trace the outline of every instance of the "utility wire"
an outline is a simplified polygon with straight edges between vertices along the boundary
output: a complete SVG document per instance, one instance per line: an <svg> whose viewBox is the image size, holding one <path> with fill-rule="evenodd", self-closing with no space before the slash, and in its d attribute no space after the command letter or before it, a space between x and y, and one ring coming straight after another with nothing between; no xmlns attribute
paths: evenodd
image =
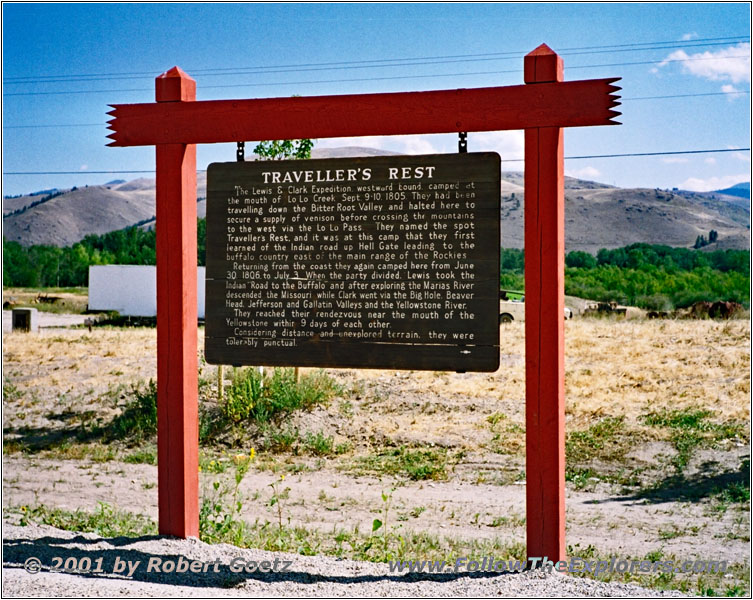
<svg viewBox="0 0 753 600"><path fill-rule="evenodd" d="M604 158L640 157L651 156L714 153L736 152L749 151L750 147L744 148L735 148L695 150L672 151L639 153L607 154L599 155L570 156L566 156L565 160ZM155 173L155 170L110 170L94 171L86 170L84 171L78 170L76 171L15 171L3 172L3 175L65 175L76 174L80 175L85 174L110 174ZM501 162L524 162L524 159L502 159ZM205 172L207 169L198 169L197 172Z"/></svg>
<svg viewBox="0 0 753 600"><path fill-rule="evenodd" d="M520 73L520 69L483 71L458 73L371 77L283 82L265 82L238 84L202 85L201 90L205 89L274 86L358 82L445 77L456 77L474 75L478 75ZM749 54L741 54L722 57L696 57L644 61L638 61L568 66L568 70L606 67L643 65L663 63L673 63L710 60L718 61L739 58L748 58ZM4 97L79 94L118 93L127 92L151 92L153 88L130 88L126 89L88 90L78 90L39 92L19 92L5 93Z"/></svg>
<svg viewBox="0 0 753 600"><path fill-rule="evenodd" d="M518 60L521 55L514 53L504 53L512 56L494 56L470 58L449 58L438 60L418 60L414 62L405 62L390 64L355 65L345 66L326 66L316 67L312 66L270 69L262 67L237 68L224 72L191 70L192 73L206 77L224 77L236 75L282 74L289 73L357 69L389 68L411 66L425 66L474 62L505 61ZM14 81L4 80L5 85L19 85L23 84L85 82L144 79L146 77L154 77L152 72L144 75L102 76L61 77L41 80L34 78ZM658 46L654 48L632 48L560 53L560 56L568 56L598 54L617 52L628 52L680 48L685 48L689 46L678 46ZM727 45L729 41L698 45L703 47L719 45Z"/></svg>
<svg viewBox="0 0 753 600"><path fill-rule="evenodd" d="M745 148L735 148L719 149L697 150L671 151L659 152L635 153L608 154L596 155L570 156L565 156L565 160L605 158L639 157L654 156L679 155L713 153L735 152L750 151L749 147ZM524 159L501 159L501 162L524 162Z"/></svg>
<svg viewBox="0 0 753 600"><path fill-rule="evenodd" d="M216 85L202 85L201 90L275 86L294 85L307 85L325 83L354 83L368 81L386 81L404 79L419 79L439 77L464 77L470 75L498 75L510 73L521 73L519 68L499 71L476 71L461 73L444 73L432 75L399 75L379 77L359 77L344 79L325 79L302 81L281 81L261 83L243 83ZM72 90L56 92L14 92L2 95L6 96L49 96L69 94L96 94L128 92L151 92L154 88L130 88L115 90ZM601 67L614 67L657 64L656 60L616 63L610 63L595 65L577 65L568 67L568 70L579 69L593 69ZM735 56L672 59L666 62L685 62L701 60L729 60L737 58L748 58L747 54L733 55Z"/></svg>
<svg viewBox="0 0 753 600"><path fill-rule="evenodd" d="M205 76L221 76L233 74L285 73L307 71L425 65L494 60L508 60L518 58L526 51L508 51L506 52L416 57L354 61L348 61L243 67L188 69L193 73ZM675 40L665 41L565 48L559 54L563 56L617 52L635 52L666 49L717 46L733 43L743 43L748 40L748 36L732 36L719 38L708 38L679 42ZM7 84L30 84L44 82L98 81L124 79L136 79L155 76L153 72L107 73L8 77L2 81Z"/></svg>

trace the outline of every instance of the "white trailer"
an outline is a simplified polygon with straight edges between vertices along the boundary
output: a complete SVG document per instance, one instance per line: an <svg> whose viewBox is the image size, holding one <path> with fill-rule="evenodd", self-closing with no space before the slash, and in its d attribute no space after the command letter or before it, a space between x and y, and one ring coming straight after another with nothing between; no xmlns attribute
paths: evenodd
<svg viewBox="0 0 753 600"><path fill-rule="evenodd" d="M157 315L156 286L156 267L136 265L89 266L89 310L116 311L121 315L126 316L152 317ZM205 267L197 267L197 282L198 318L203 320L205 312Z"/></svg>

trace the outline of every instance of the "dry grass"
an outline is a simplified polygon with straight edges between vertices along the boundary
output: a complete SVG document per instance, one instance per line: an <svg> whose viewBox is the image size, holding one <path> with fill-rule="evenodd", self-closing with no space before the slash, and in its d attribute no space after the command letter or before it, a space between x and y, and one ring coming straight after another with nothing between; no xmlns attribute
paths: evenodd
<svg viewBox="0 0 753 600"><path fill-rule="evenodd" d="M750 419L750 348L749 325L746 321L618 321L584 320L575 323L570 329L566 344L567 364L566 388L568 413L575 422L598 416L625 416L629 422L648 412L702 408L712 409L714 413L712 420L720 423L730 419L746 422Z"/></svg>
<svg viewBox="0 0 753 600"><path fill-rule="evenodd" d="M3 303L8 302L12 305L34 307L41 311L60 313L82 313L86 311L88 302L88 294L86 288L46 288L42 289L28 288L3 288ZM51 303L38 301L40 297L53 297L57 300Z"/></svg>
<svg viewBox="0 0 753 600"><path fill-rule="evenodd" d="M568 506L568 537L587 544L620 556L659 549L680 555L749 557L747 432L750 415L750 338L748 321L627 321L575 319L566 323L566 389L568 492L575 496ZM403 499L394 506L396 524L416 506L426 507L425 515L405 518L421 527L446 527L465 539L496 535L506 518L521 511L523 491L517 484L524 478L525 374L523 323L501 327L502 367L495 373L412 372L377 370L328 370L346 391L341 398L296 415L284 428L294 432L299 451L260 451L246 492L261 503L269 492L270 471L290 476L291 497L301 499L286 506L295 523L331 529L335 523L363 523L368 529L383 503L379 495L397 479ZM141 484L156 458L153 443L124 448L100 438L79 439L76 431L108 424L127 402L126 386L156 377L156 330L148 328L113 329L94 328L6 334L3 341L5 451L17 471L5 482L15 498L29 498L44 484L49 498L100 498L141 507L146 501ZM316 436L349 445L345 452L322 457L307 455L305 440ZM119 477L93 483L83 466L105 471L110 460L149 464L109 463ZM218 444L201 447L206 478L217 473L208 467L225 448ZM201 363L204 396L213 397L216 369ZM327 511L309 501L317 493L342 501ZM38 440L50 442L38 453L29 450ZM523 539L520 519L509 535ZM680 413L686 415L682 427L670 423ZM267 518L265 503L252 517ZM56 470L41 474L37 461ZM695 532L678 535L692 522ZM199 329L199 357L204 339Z"/></svg>
<svg viewBox="0 0 753 600"><path fill-rule="evenodd" d="M582 319L566 322L566 411L569 431L583 430L603 417L624 417L625 430L661 438L661 432L644 424L643 417L650 412L700 408L713 410L710 422L749 422L750 366L749 331L747 321L623 321ZM502 367L495 373L408 372L375 370L330 370L347 390L354 410L343 413L337 402L314 417L319 430L366 445L385 443L446 446L473 452L490 451L521 456L525 413L524 324L514 323L501 327ZM90 402L111 389L156 377L156 331L149 328L117 329L97 328L91 334L86 329L45 331L37 335L14 333L5 335L3 363L6 380L20 391L19 397L7 401L6 422L34 413L91 410ZM506 416L504 425L492 426L487 417L498 413ZM204 376L213 381L214 367L205 367ZM203 329L199 330L199 346L203 345ZM313 430L309 416L306 430Z"/></svg>

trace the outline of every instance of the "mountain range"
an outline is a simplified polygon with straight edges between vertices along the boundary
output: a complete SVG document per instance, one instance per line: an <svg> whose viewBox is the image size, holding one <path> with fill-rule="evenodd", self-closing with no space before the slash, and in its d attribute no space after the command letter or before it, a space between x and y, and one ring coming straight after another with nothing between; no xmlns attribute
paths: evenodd
<svg viewBox="0 0 753 600"><path fill-rule="evenodd" d="M583 250L594 253L601 248L615 248L638 242L692 247L700 234L708 238L710 229L718 233L717 241L703 249L750 248L750 183L744 183L720 191L700 193L673 189L621 188L590 181L565 177L566 251ZM149 227L154 225L155 203L155 179L142 178L129 181L116 180L107 184L62 190L53 189L22 196L3 199L3 237L25 245L42 244L65 246L75 243L88 234L100 234L134 225ZM523 248L523 212L524 200L523 173L503 171L501 189L501 231L503 247ZM357 147L343 147L328 149L314 149L312 158L329 158L396 154L380 150ZM202 218L206 213L206 172L198 172L197 177L197 213Z"/></svg>

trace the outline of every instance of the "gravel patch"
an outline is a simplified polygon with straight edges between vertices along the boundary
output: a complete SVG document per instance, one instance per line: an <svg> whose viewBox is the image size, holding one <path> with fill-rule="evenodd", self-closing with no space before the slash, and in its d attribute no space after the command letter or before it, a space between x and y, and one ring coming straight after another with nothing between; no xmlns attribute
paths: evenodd
<svg viewBox="0 0 753 600"><path fill-rule="evenodd" d="M148 597L488 597L686 597L679 593L646 589L637 586L576 578L556 573L547 574L539 570L522 573L391 574L388 564L351 561L331 557L309 556L242 549L224 544L210 545L195 539L182 540L162 537L124 538L104 539L95 535L64 531L46 526L31 525L23 527L5 523L3 529L3 597L108 597L125 596ZM93 564L102 557L102 574L81 574L49 572L57 556L64 559L89 557ZM207 573L158 573L147 569L150 561L179 561L181 556L187 562L196 561ZM233 573L230 565L276 561L280 567L290 562L288 572L264 573ZM136 566L131 577L113 574L116 560ZM41 560L41 571L32 575L22 567L31 556Z"/></svg>

